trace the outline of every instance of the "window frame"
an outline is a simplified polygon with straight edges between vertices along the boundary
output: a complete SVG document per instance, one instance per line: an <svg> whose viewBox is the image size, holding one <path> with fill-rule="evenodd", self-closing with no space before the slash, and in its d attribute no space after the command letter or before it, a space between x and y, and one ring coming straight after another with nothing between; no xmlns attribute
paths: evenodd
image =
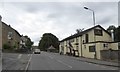
<svg viewBox="0 0 120 72"><path fill-rule="evenodd" d="M101 29L94 29L94 35L99 36L103 36L103 30Z"/></svg>
<svg viewBox="0 0 120 72"><path fill-rule="evenodd" d="M93 46L89 46L89 52L95 52L96 51L95 46L94 44ZM92 48L93 48L93 49L92 50Z"/></svg>
<svg viewBox="0 0 120 72"><path fill-rule="evenodd" d="M89 41L89 34L85 34L85 42L88 43Z"/></svg>
<svg viewBox="0 0 120 72"><path fill-rule="evenodd" d="M11 40L13 36L13 32L8 32L8 39Z"/></svg>

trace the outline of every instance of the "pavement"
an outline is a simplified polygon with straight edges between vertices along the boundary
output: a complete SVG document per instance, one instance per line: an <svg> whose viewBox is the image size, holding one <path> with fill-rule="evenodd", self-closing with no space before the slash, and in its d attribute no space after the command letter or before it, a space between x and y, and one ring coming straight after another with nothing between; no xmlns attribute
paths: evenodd
<svg viewBox="0 0 120 72"><path fill-rule="evenodd" d="M79 61L88 62L88 63L99 64L99 65L113 66L113 67L120 67L120 63L117 62L113 62L113 61L103 61L103 60L98 60L98 59L84 58L84 57L73 57L73 58L75 58L80 61ZM72 57L72 56L71 56Z"/></svg>
<svg viewBox="0 0 120 72"><path fill-rule="evenodd" d="M3 53L2 62L2 70L25 70L28 63L29 57L30 59L30 54L26 54L14 53Z"/></svg>
<svg viewBox="0 0 120 72"><path fill-rule="evenodd" d="M110 66L103 65L92 63L89 62L89 63L85 61L81 61L84 59L69 56L61 55L60 55L57 53L53 53L41 52L41 54L33 54L31 58L30 63L28 67L28 71L31 70L118 70L118 67ZM86 60L88 60L87 58Z"/></svg>
<svg viewBox="0 0 120 72"><path fill-rule="evenodd" d="M111 66L116 67L120 67L120 62L111 61L107 61L96 59L89 58L81 57L76 57L65 55L63 56L67 56L77 60L90 63L102 65ZM52 53L55 54L59 54L57 53Z"/></svg>

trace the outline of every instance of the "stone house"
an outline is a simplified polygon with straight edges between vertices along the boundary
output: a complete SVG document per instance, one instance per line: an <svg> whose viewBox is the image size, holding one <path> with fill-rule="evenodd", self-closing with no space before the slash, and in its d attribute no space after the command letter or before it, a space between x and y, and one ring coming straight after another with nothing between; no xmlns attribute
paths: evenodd
<svg viewBox="0 0 120 72"><path fill-rule="evenodd" d="M21 36L18 32L19 31L17 31L11 27L12 26L5 24L7 23L2 22L2 46L7 45L8 45L13 48L17 48L15 49L19 48L20 44Z"/></svg>

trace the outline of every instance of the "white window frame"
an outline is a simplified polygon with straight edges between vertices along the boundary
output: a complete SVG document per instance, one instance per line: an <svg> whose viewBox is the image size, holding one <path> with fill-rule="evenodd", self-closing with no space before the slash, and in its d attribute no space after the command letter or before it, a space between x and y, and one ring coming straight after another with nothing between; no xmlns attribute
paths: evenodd
<svg viewBox="0 0 120 72"><path fill-rule="evenodd" d="M12 39L13 32L12 34L12 32L8 32L8 39Z"/></svg>

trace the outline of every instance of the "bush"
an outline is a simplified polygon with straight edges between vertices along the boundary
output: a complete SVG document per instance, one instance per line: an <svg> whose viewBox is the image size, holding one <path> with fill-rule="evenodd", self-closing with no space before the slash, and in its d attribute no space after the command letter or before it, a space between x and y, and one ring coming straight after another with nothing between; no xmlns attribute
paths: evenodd
<svg viewBox="0 0 120 72"><path fill-rule="evenodd" d="M16 48L18 46L14 45L13 48Z"/></svg>
<svg viewBox="0 0 120 72"><path fill-rule="evenodd" d="M3 47L3 49L10 49L12 47L10 45L6 44L4 44Z"/></svg>

